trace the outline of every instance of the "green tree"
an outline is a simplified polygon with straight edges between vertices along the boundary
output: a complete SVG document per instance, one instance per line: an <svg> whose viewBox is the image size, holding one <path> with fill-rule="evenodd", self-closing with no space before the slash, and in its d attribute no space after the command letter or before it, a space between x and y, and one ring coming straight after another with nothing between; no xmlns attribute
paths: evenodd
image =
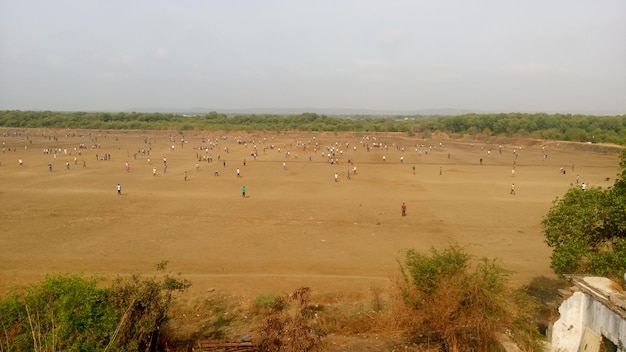
<svg viewBox="0 0 626 352"><path fill-rule="evenodd" d="M563 197L555 199L552 207L544 217L542 221L546 243L554 249L551 258L551 266L558 274L573 273L583 273L621 277L626 268L626 149L620 154L620 165L621 171L613 187L606 189L596 187L583 190L578 187L570 188Z"/></svg>

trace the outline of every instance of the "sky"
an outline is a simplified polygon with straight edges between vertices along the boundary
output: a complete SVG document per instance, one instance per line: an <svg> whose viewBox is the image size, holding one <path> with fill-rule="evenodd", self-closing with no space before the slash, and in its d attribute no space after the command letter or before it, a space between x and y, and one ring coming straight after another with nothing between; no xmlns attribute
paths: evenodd
<svg viewBox="0 0 626 352"><path fill-rule="evenodd" d="M0 0L0 110L113 111L202 108L207 110L280 108L307 111L318 109L351 109L381 111L417 111L427 109L462 109L483 112L522 112L626 114L626 0L613 0L301 0Z"/></svg>

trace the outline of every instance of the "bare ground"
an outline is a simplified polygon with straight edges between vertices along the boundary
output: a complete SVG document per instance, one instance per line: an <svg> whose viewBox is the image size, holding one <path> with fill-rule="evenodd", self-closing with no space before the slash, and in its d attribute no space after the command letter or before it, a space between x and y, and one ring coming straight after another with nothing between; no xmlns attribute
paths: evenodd
<svg viewBox="0 0 626 352"><path fill-rule="evenodd" d="M250 299L260 294L289 292L303 285L318 293L364 294L373 287L388 288L398 271L397 260L408 247L424 251L457 243L472 255L498 258L502 266L513 271L512 283L519 286L539 276L553 276L549 263L550 249L545 245L540 222L554 200L576 183L576 175L590 186L610 187L618 170L618 147L524 140L451 140L444 137L425 140L403 134L250 133L109 131L27 130L5 130L0 165L0 291L42 279L47 273L68 272L100 275L107 278L134 273L153 275L156 263L169 260L169 270L193 281L190 297L226 292ZM331 146L336 148L338 163L332 165L325 160ZM400 208L403 201L408 205L407 217L401 217ZM43 148L59 148L57 155L43 153ZM511 183L516 185L516 195L510 195ZM259 154L255 160L251 155L255 145ZM196 160L211 155L213 162ZM123 189L120 196L115 189L118 182ZM246 197L242 197L241 186L247 186ZM196 148L212 146L207 152ZM111 160L99 160L108 153ZM162 167L167 157L167 173Z"/></svg>

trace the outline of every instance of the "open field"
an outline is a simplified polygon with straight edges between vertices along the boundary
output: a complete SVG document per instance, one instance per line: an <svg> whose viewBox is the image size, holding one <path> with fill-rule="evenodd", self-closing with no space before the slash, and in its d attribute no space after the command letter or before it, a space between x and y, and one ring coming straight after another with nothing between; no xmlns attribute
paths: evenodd
<svg viewBox="0 0 626 352"><path fill-rule="evenodd" d="M590 187L611 185L618 170L618 148L542 141L469 141L434 137L428 141L402 134L268 133L244 133L133 131L4 130L0 160L0 292L20 284L38 281L49 272L79 272L110 277L131 273L154 274L155 264L168 259L168 269L192 281L191 294L213 290L252 296L270 292L289 292L301 286L310 286L314 292L363 292L372 287L388 286L398 271L397 260L408 247L423 250L457 242L473 255L498 258L503 266L513 271L513 282L520 285L538 276L553 276L549 264L550 249L544 244L540 221L555 199L576 183L576 175ZM330 146L336 149L338 164L326 162ZM400 208L405 201L408 215L402 218ZM58 149L56 153L44 153L44 148ZM116 192L116 184L121 184L121 196ZM509 194L514 182L516 195ZM251 156L256 145L258 157ZM242 185L248 189L242 198Z"/></svg>

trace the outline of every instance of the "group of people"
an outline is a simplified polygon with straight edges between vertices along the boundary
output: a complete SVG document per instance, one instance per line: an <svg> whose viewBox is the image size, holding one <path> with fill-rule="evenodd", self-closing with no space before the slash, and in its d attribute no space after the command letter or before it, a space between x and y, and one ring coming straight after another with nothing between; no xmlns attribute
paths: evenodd
<svg viewBox="0 0 626 352"><path fill-rule="evenodd" d="M308 143L298 141L295 147L301 147L304 151L308 151L309 144L314 153L321 149L321 154L323 158L327 156L329 161L334 164L338 164L339 157L344 155L343 145L336 142L326 146L325 150L320 148L317 141L313 137L313 141ZM111 155L106 153L100 153L95 155L97 160L111 160ZM357 174L356 165L351 169L347 169L346 173L346 177L349 181L352 176ZM400 163L404 163L404 147L394 145L400 153ZM169 164L167 158L163 156L163 174L167 173ZM588 186L585 182L579 183L579 176L576 174L576 185L580 184L581 188L584 192ZM402 203L401 208L401 212L402 216L406 216L407 203ZM516 184L512 183L510 189L510 195L516 195ZM346 141L344 149L349 151L353 148L356 152L357 146L353 147ZM130 172L131 165L127 160L124 164L125 172ZM510 176L515 177L516 169L514 160ZM151 166L152 175L157 177L157 166ZM242 178L241 170L238 166L236 169L236 177ZM516 148L513 152L515 159L518 159L520 153ZM243 199L246 197L246 188L244 185L241 189ZM335 182L339 182L339 173L333 172ZM360 143L369 150L368 139ZM387 145L379 142L383 151L388 151ZM116 188L118 195L121 195L121 185L118 183ZM226 167L226 160L221 158L218 154L218 160L222 161L223 167ZM417 145L415 149L421 157L421 146ZM286 161L281 161L282 169L287 170ZM559 172L564 175L566 174L565 167L560 167ZM290 157L290 151L284 151L285 159ZM23 167L24 163L23 159L19 158L19 166ZM200 171L200 166L197 161L195 164L196 171ZM196 151L196 160L202 160L201 156ZM247 160L243 157L243 163L244 169L247 165ZM187 170L184 173L184 180L187 181L188 177ZM354 165L352 158L348 158L348 164ZM414 164L411 169L414 175L416 172L416 168ZM48 168L51 173L52 170L52 163L48 163ZM546 155L545 148L541 148L545 159ZM75 166L78 161L77 157L73 156ZM229 153L228 147L224 147L224 153ZM447 152L447 158L451 160L451 153ZM382 155L383 163L387 160L386 156ZM257 154L257 148L254 144L254 154ZM442 175L442 167L439 167L439 174ZM491 156L491 149L487 153L487 157ZM211 161L213 156L209 156L206 160ZM170 152L174 152L173 144L170 149ZM289 145L285 145L285 149L293 146ZM309 161L312 161L312 156L309 154ZM86 164L83 160L83 168L86 168ZM69 170L69 161L65 166ZM573 174L574 169L574 165L572 165L571 170ZM480 164L482 165L483 158L480 158ZM213 146L205 151L213 150ZM264 145L263 149L264 153L267 149ZM219 175L218 171L215 171L215 176ZM217 147L217 138L216 140L214 147ZM502 155L502 145L499 150ZM279 147L277 152L282 153ZM432 147L426 149L430 152ZM440 143L438 147L443 147ZM269 149L274 149L274 145ZM137 153L134 154L136 159ZM142 154L145 151L141 150ZM51 147L49 150L53 150Z"/></svg>

